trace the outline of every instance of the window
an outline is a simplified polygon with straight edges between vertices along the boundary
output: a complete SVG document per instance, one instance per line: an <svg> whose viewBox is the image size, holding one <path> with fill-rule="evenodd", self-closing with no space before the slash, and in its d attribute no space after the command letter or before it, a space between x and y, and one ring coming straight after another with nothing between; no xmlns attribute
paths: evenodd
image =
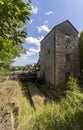
<svg viewBox="0 0 83 130"><path fill-rule="evenodd" d="M65 39L67 43L68 41L70 44L70 36L69 35L65 35Z"/></svg>
<svg viewBox="0 0 83 130"><path fill-rule="evenodd" d="M45 79L45 71L43 71L43 79Z"/></svg>
<svg viewBox="0 0 83 130"><path fill-rule="evenodd" d="M70 54L66 54L66 61L69 62L70 60Z"/></svg>
<svg viewBox="0 0 83 130"><path fill-rule="evenodd" d="M50 54L50 49L48 49L48 54Z"/></svg>
<svg viewBox="0 0 83 130"><path fill-rule="evenodd" d="M71 72L67 72L65 76L66 82L68 80L70 75L71 75Z"/></svg>

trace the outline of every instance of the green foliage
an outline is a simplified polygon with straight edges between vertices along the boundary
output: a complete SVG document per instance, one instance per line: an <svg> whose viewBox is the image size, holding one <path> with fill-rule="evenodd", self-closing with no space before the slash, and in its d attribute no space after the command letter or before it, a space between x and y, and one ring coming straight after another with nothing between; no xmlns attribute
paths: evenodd
<svg viewBox="0 0 83 130"><path fill-rule="evenodd" d="M20 56L20 53L24 53L25 51L23 45L23 41L26 37L27 36L26 29L25 30L24 26L27 20L29 20L30 14L30 9L31 11L30 4L30 0L29 0L27 4L22 1L24 0L0 0L0 67L7 68L13 61L13 60L16 56Z"/></svg>
<svg viewBox="0 0 83 130"><path fill-rule="evenodd" d="M0 71L0 82L1 82L6 79L9 74L9 73L8 69L4 68L1 68Z"/></svg>
<svg viewBox="0 0 83 130"><path fill-rule="evenodd" d="M17 122L18 126L17 130L27 130L27 125L30 125L28 123L31 117L34 112L34 110L31 106L29 100L28 101L26 97L22 95L23 96L21 96L19 101L20 105L19 108L20 106L20 116L19 114Z"/></svg>
<svg viewBox="0 0 83 130"><path fill-rule="evenodd" d="M80 34L79 43L80 54L79 52L80 55L80 70L82 74L83 72L83 30Z"/></svg>
<svg viewBox="0 0 83 130"><path fill-rule="evenodd" d="M77 80L72 77L69 77L69 79L66 86L67 86L66 97L63 99L62 99L60 103L54 103L54 102L47 104L47 106L41 111L37 112L34 116L35 117L32 117L30 125L29 124L28 129L33 130L82 130L83 128L83 94L81 93L79 88L78 87Z"/></svg>
<svg viewBox="0 0 83 130"><path fill-rule="evenodd" d="M70 75L68 80L66 84L67 91L68 90L73 92L78 91L79 91L79 87L78 82L76 78L74 78Z"/></svg>
<svg viewBox="0 0 83 130"><path fill-rule="evenodd" d="M11 66L10 69L11 73L13 71L18 71L18 67L15 66Z"/></svg>
<svg viewBox="0 0 83 130"><path fill-rule="evenodd" d="M27 83L26 88L24 86L24 91L22 87L17 83L19 82L7 80L3 82L0 83L0 106L7 104L7 102L15 102L19 107L20 113L16 121L18 125L17 130L82 130L83 128L83 92L82 94L78 85L77 80L70 76L68 81L66 85L67 88L65 92L66 93L66 97L64 97L61 101L56 103L57 102L51 102L49 103L40 110L36 111L34 111L34 110L31 106L28 95L27 94L27 98L24 94L24 92L25 90L27 91L28 84ZM36 95L37 97L37 92ZM35 99L35 94L34 97ZM32 83L31 85L33 85Z"/></svg>

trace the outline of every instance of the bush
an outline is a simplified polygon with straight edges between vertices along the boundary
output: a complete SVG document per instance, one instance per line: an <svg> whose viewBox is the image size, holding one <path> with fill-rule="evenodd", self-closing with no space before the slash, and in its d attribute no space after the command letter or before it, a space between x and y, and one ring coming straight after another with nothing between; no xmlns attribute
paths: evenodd
<svg viewBox="0 0 83 130"><path fill-rule="evenodd" d="M7 76L9 75L9 71L4 68L1 68L0 71L0 82L6 79Z"/></svg>
<svg viewBox="0 0 83 130"><path fill-rule="evenodd" d="M69 78L66 84L67 91L68 90L72 92L76 92L77 91L78 92L80 90L77 79L72 77L73 76L69 76Z"/></svg>
<svg viewBox="0 0 83 130"><path fill-rule="evenodd" d="M83 128L83 95L80 91L80 88L79 87L76 79L70 76L68 81L66 85L67 88L66 93L66 98L62 99L61 102L57 103L52 102L52 103L47 104L47 106L41 111L37 112L31 120L31 122L28 128L26 129L33 130L82 130Z"/></svg>

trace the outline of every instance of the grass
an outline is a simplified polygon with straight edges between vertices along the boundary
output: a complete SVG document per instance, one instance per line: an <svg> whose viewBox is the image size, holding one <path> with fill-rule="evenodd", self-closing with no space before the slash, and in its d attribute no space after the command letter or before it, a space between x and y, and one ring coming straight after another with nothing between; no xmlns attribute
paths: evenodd
<svg viewBox="0 0 83 130"><path fill-rule="evenodd" d="M22 87L19 83L19 82L11 80L6 80L2 82L0 82L0 107L1 107L5 105L11 103L15 103L15 105L19 107L20 114L19 115L17 121L18 126L17 130L26 130L26 126L31 117L32 114L33 116L34 110L33 108L30 104L29 99L27 99L23 92Z"/></svg>
<svg viewBox="0 0 83 130"><path fill-rule="evenodd" d="M70 77L69 80L66 85L67 88L65 92L66 93L66 97L61 100L61 101L57 103L53 102L49 103L45 106L46 107L41 110L43 111L38 112L37 111L31 120L32 124L31 122L27 129L28 130L83 130L83 93L81 93L79 86L78 88L77 80L72 77Z"/></svg>
<svg viewBox="0 0 83 130"><path fill-rule="evenodd" d="M1 103L0 101L0 106L7 104L9 102L15 102L15 104L19 106L20 113L17 119L17 123L18 125L17 130L83 130L83 94L81 91L81 90L78 85L77 80L72 77L70 77L66 85L65 94L66 96L61 98L59 101L50 100L50 103L49 100L45 106L44 104L41 110L35 111L31 104L30 100L30 96L34 97L33 98L34 103L38 103L35 101L42 101L42 98L47 98L38 91L36 87L36 84L32 83L29 83L19 84L19 82L10 80L5 80L5 81L0 83L0 97ZM29 96L28 88L29 88L32 94L30 95ZM41 98L38 97L41 96ZM41 85L40 86L41 88Z"/></svg>
<svg viewBox="0 0 83 130"><path fill-rule="evenodd" d="M10 80L5 80L4 82L0 82L0 102L1 100L0 105L8 104L7 103L15 102L17 105L19 102L19 98L21 94L20 88L17 86L19 86L17 82L16 81L14 82Z"/></svg>
<svg viewBox="0 0 83 130"><path fill-rule="evenodd" d="M18 117L18 125L17 130L26 130L27 126L28 123L34 112L34 110L31 106L29 102L26 98L27 97L21 97L20 102L20 107L19 105L20 109L20 115Z"/></svg>

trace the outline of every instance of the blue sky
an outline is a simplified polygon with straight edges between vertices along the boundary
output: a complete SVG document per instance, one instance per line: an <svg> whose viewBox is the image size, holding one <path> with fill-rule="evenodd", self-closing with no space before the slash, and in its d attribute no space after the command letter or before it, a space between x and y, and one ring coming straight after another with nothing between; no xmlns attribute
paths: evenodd
<svg viewBox="0 0 83 130"><path fill-rule="evenodd" d="M30 21L26 24L26 26L28 29L28 35L24 42L24 46L26 49L27 50L26 54L22 54L20 58L17 57L13 65L16 66L24 66L28 64L33 64L37 62L39 57L40 46L40 42L49 31L56 25L66 20L70 20L70 21L76 28L80 33L83 29L83 0L33 0L31 5L32 9L31 14L33 15L30 17ZM29 0L23 0L26 2Z"/></svg>

